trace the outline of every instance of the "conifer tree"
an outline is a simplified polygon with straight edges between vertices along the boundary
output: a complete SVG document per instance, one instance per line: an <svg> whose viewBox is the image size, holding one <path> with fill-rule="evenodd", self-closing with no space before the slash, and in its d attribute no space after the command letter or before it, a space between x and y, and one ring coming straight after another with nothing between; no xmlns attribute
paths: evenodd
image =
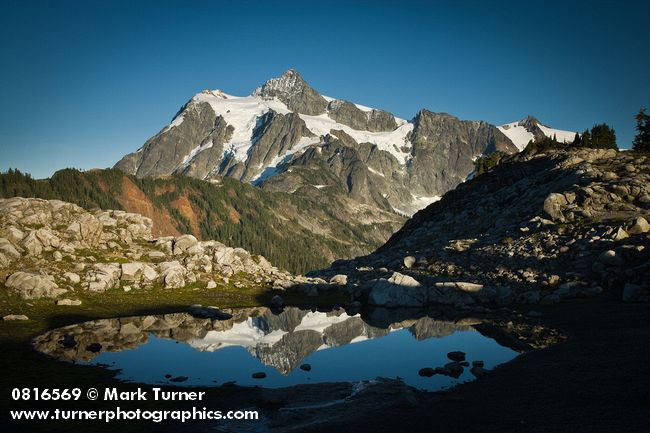
<svg viewBox="0 0 650 433"><path fill-rule="evenodd" d="M641 108L639 112L635 117L637 121L636 129L637 133L634 139L633 144L633 150L640 152L650 152L650 115L646 114L646 108Z"/></svg>
<svg viewBox="0 0 650 433"><path fill-rule="evenodd" d="M618 149L616 142L616 138L615 131L605 123L594 126L591 130L591 146L589 146L593 148L610 149Z"/></svg>
<svg viewBox="0 0 650 433"><path fill-rule="evenodd" d="M583 147L587 147L587 148L591 147L591 134L589 130L585 130L582 134L581 139L581 146Z"/></svg>
<svg viewBox="0 0 650 433"><path fill-rule="evenodd" d="M582 145L581 138L579 133L576 133L573 140L571 144L572 147L581 147Z"/></svg>

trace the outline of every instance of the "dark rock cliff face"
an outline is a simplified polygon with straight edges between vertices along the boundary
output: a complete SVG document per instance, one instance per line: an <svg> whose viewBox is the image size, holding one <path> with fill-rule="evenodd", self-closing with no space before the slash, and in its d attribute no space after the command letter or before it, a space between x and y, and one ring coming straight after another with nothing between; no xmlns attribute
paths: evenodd
<svg viewBox="0 0 650 433"><path fill-rule="evenodd" d="M214 128L209 134L207 138L203 140L200 146L201 151L194 157L191 163L180 167L179 171L185 175L198 178L204 178L218 165L221 160L223 148L224 144L229 140L233 132L233 127L227 124L223 118L220 116L216 119Z"/></svg>
<svg viewBox="0 0 650 433"><path fill-rule="evenodd" d="M295 113L290 113L285 115L279 114L271 110L259 118L258 123L253 131L252 140L253 144L248 152L246 162L236 161L232 155L226 157L215 174L233 177L246 182L250 181L258 175L264 172L265 167L269 166L275 159L293 149L302 137L313 137L314 135L306 126L304 121Z"/></svg>
<svg viewBox="0 0 650 433"><path fill-rule="evenodd" d="M374 205L383 209L393 209L386 197L392 194L396 196L409 194L405 186L405 179L399 168L399 163L391 154L368 143L359 145L342 131L335 131L333 135L324 136L322 144L310 147L300 156L288 163L284 172L261 184L262 188L273 191L293 190L302 185L332 185L335 190L342 191L357 202Z"/></svg>
<svg viewBox="0 0 650 433"><path fill-rule="evenodd" d="M398 126L393 115L390 113L380 110L363 111L354 104L350 102L342 100L333 100L328 105L327 109L329 117L342 124L349 126L354 129L359 130L367 130L373 132L383 132L395 130Z"/></svg>
<svg viewBox="0 0 650 433"><path fill-rule="evenodd" d="M408 186L419 195L441 195L463 182L473 168L473 159L478 155L490 153L496 150L512 153L516 150L510 141L494 126L482 121L463 121L445 113L433 113L423 109L416 117L410 139L412 146L411 152L413 156L408 165Z"/></svg>
<svg viewBox="0 0 650 433"><path fill-rule="evenodd" d="M183 121L180 125L164 129L146 142L140 150L126 156L117 163L115 167L129 174L133 174L139 177L166 175L185 170L182 166L184 159L191 155L192 150L200 146L207 147L209 142L213 143L206 155L201 157L196 165L206 167L202 169L198 167L187 170L188 174L192 173L198 178L202 172L208 171L207 161L220 159L224 143L231 137L233 130L232 126L227 125L222 117L216 115L210 104L190 102L182 109Z"/></svg>

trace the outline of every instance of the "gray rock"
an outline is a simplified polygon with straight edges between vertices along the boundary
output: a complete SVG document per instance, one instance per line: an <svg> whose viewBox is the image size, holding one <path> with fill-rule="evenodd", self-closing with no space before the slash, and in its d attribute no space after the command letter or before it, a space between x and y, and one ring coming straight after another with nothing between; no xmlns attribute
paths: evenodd
<svg viewBox="0 0 650 433"><path fill-rule="evenodd" d="M142 277L144 269L144 263L134 262L129 263L121 263L121 280L126 281L139 281Z"/></svg>
<svg viewBox="0 0 650 433"><path fill-rule="evenodd" d="M29 320L29 317L25 315L19 314L21 315L13 314L9 314L11 315L7 315L3 316L3 320L6 321L24 321Z"/></svg>
<svg viewBox="0 0 650 433"><path fill-rule="evenodd" d="M184 235L177 238L173 244L173 255L177 255L185 253L192 247L198 244L198 240L195 236L191 235Z"/></svg>
<svg viewBox="0 0 650 433"><path fill-rule="evenodd" d="M73 300L65 298L65 299L58 300L56 301L56 305L63 306L77 306L82 304L83 303L79 300Z"/></svg>
<svg viewBox="0 0 650 433"><path fill-rule="evenodd" d="M619 266L623 265L624 261L618 256L614 250L607 250L600 254L598 258L598 261L607 266Z"/></svg>
<svg viewBox="0 0 650 433"><path fill-rule="evenodd" d="M549 286L555 286L559 283L561 279L559 275L552 275L548 278L547 282Z"/></svg>
<svg viewBox="0 0 650 433"><path fill-rule="evenodd" d="M2 235L11 243L15 245L19 243L24 237L25 233L16 227L14 226L8 226L3 232L2 230Z"/></svg>
<svg viewBox="0 0 650 433"><path fill-rule="evenodd" d="M540 302L541 298L540 292L537 290L533 290L522 293L520 296L520 298L523 303L532 304L536 304Z"/></svg>
<svg viewBox="0 0 650 433"><path fill-rule="evenodd" d="M545 305L551 305L556 304L560 302L561 298L558 294L554 293L553 294L549 294L541 298L540 303L540 304Z"/></svg>
<svg viewBox="0 0 650 433"><path fill-rule="evenodd" d="M563 208L567 206L568 202L566 198L563 194L556 193L552 193L547 196L544 202L543 207L545 214L549 216L551 220L555 221L557 220L564 221L564 216L562 212Z"/></svg>
<svg viewBox="0 0 650 433"><path fill-rule="evenodd" d="M445 364L444 368L449 371L451 376L455 377L459 377L463 373L464 369L463 365L461 363L457 362L452 362Z"/></svg>
<svg viewBox="0 0 650 433"><path fill-rule="evenodd" d="M41 228L33 232L38 239L44 248L48 249L54 248L58 248L61 242L58 236L57 236L50 230L46 228Z"/></svg>
<svg viewBox="0 0 650 433"><path fill-rule="evenodd" d="M341 274L337 274L332 277L329 282L331 284L343 286L347 285L348 281L348 279L347 275Z"/></svg>
<svg viewBox="0 0 650 433"><path fill-rule="evenodd" d="M79 283L81 280L80 276L78 274L71 272L67 272L63 275L70 283L75 284Z"/></svg>
<svg viewBox="0 0 650 433"><path fill-rule="evenodd" d="M403 262L405 267L409 269L416 263L416 258L413 256L405 256Z"/></svg>
<svg viewBox="0 0 650 433"><path fill-rule="evenodd" d="M160 259L164 259L166 258L166 254L165 253L161 251L153 250L154 251L149 251L147 254L149 258L155 260Z"/></svg>
<svg viewBox="0 0 650 433"><path fill-rule="evenodd" d="M35 299L43 297L55 297L67 291L64 289L60 289L52 276L19 271L12 274L6 279L5 286L11 291L17 294L24 299Z"/></svg>
<svg viewBox="0 0 650 433"><path fill-rule="evenodd" d="M21 254L16 248L8 239L4 238L0 238L0 251L7 257L13 259L17 259L21 257Z"/></svg>
<svg viewBox="0 0 650 433"><path fill-rule="evenodd" d="M466 282L456 282L455 285L458 289L464 292L468 292L471 293L477 292L483 289L483 285L481 284L472 283Z"/></svg>
<svg viewBox="0 0 650 433"><path fill-rule="evenodd" d="M142 273L142 277L144 281L149 283L152 282L156 281L158 278L158 272L151 266L147 264L143 265Z"/></svg>
<svg viewBox="0 0 650 433"><path fill-rule="evenodd" d="M613 240L618 241L620 241L629 238L629 234L621 227L619 227L613 237Z"/></svg>
<svg viewBox="0 0 650 433"><path fill-rule="evenodd" d="M426 305L428 301L427 289L412 277L395 272L389 279L380 279L375 281L370 292L368 302L372 305L388 307L414 307Z"/></svg>
<svg viewBox="0 0 650 433"><path fill-rule="evenodd" d="M162 276L165 288L180 288L185 286L186 284L185 278L187 274L186 269L177 261L172 261L170 262L164 262L159 264L160 273Z"/></svg>
<svg viewBox="0 0 650 433"><path fill-rule="evenodd" d="M83 214L77 219L70 223L66 230L73 238L87 246L96 246L101 239L103 231L103 223L92 215L88 214Z"/></svg>
<svg viewBox="0 0 650 433"><path fill-rule="evenodd" d="M89 291L101 292L118 287L121 274L121 268L120 264L114 263L98 263L93 265L87 276L89 282L88 287Z"/></svg>
<svg viewBox="0 0 650 433"><path fill-rule="evenodd" d="M32 231L22 240L20 245L27 255L36 256L40 256L43 251L43 246L39 239L34 231Z"/></svg>
<svg viewBox="0 0 650 433"><path fill-rule="evenodd" d="M650 230L650 225L646 219L642 217L637 217L635 220L634 224L626 231L631 234L639 234L648 233Z"/></svg>

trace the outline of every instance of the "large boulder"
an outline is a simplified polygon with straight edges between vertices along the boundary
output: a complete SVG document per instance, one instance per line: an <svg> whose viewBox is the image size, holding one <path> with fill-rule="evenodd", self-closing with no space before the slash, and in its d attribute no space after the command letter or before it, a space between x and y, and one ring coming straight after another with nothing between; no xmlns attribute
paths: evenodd
<svg viewBox="0 0 650 433"><path fill-rule="evenodd" d="M12 292L17 294L24 299L34 299L44 297L55 297L67 291L64 289L60 289L56 283L53 276L20 271L10 275L5 282L5 286Z"/></svg>
<svg viewBox="0 0 650 433"><path fill-rule="evenodd" d="M94 216L86 213L83 213L80 217L69 224L66 231L76 240L88 246L95 246L101 241L103 230L103 225L101 221Z"/></svg>
<svg viewBox="0 0 650 433"><path fill-rule="evenodd" d="M375 281L370 292L368 302L372 305L387 307L419 307L427 304L428 300L427 289L421 285L418 281L409 276L394 272L392 276L388 279L379 279Z"/></svg>
<svg viewBox="0 0 650 433"><path fill-rule="evenodd" d="M145 264L138 262L133 262L129 263L125 263L121 264L121 275L120 279L124 281L138 281L141 279Z"/></svg>
<svg viewBox="0 0 650 433"><path fill-rule="evenodd" d="M628 233L633 234L639 234L648 233L650 230L650 225L646 219L642 217L637 217L635 220L634 224L627 230Z"/></svg>
<svg viewBox="0 0 650 433"><path fill-rule="evenodd" d="M25 233L16 227L12 226L9 226L2 231L2 235L10 242L14 244L18 244L24 237Z"/></svg>
<svg viewBox="0 0 650 433"><path fill-rule="evenodd" d="M4 238L0 238L0 250L5 256L9 258L16 259L21 257L21 253L17 249L8 239Z"/></svg>
<svg viewBox="0 0 650 433"><path fill-rule="evenodd" d="M330 284L345 286L348 282L348 278L347 275L343 274L337 274L330 278Z"/></svg>
<svg viewBox="0 0 650 433"><path fill-rule="evenodd" d="M88 274L88 289L92 291L101 292L118 287L121 274L121 266L116 263L97 263L99 264L94 264Z"/></svg>
<svg viewBox="0 0 650 433"><path fill-rule="evenodd" d="M214 254L214 258L217 264L224 266L231 266L235 258L234 248L223 246L217 249Z"/></svg>
<svg viewBox="0 0 650 433"><path fill-rule="evenodd" d="M50 230L46 228L41 228L36 230L35 234L38 239L45 249L58 248L62 242L59 237Z"/></svg>
<svg viewBox="0 0 650 433"><path fill-rule="evenodd" d="M191 235L184 235L179 237L174 241L173 246L173 255L177 255L185 253L192 247L198 244L198 240L195 236Z"/></svg>
<svg viewBox="0 0 650 433"><path fill-rule="evenodd" d="M34 231L31 231L21 242L21 246L27 255L38 256L42 254L43 250L43 246L39 239Z"/></svg>
<svg viewBox="0 0 650 433"><path fill-rule="evenodd" d="M67 272L63 275L70 283L75 284L79 283L81 280L80 276L78 274L71 272Z"/></svg>
<svg viewBox="0 0 650 433"><path fill-rule="evenodd" d="M186 285L185 277L187 273L186 269L182 266L180 262L176 261L166 262L160 263L159 268L160 273L163 279L163 283L165 288L180 288Z"/></svg>
<svg viewBox="0 0 650 433"><path fill-rule="evenodd" d="M549 216L551 220L555 221L557 220L564 221L562 210L568 203L567 199L563 194L555 193L550 193L546 198L543 205L544 212Z"/></svg>

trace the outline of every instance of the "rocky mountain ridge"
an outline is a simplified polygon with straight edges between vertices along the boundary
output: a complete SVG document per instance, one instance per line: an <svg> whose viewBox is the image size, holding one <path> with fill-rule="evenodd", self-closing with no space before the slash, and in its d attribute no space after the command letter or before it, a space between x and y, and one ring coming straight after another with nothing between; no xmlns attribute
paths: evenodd
<svg viewBox="0 0 650 433"><path fill-rule="evenodd" d="M265 189L292 193L304 186L312 186L326 193L343 194L360 203L371 205L379 209L411 215L465 180L472 171L474 158L497 150L507 153L515 153L520 149L510 136L518 127L497 127L481 121L465 121L444 113L433 113L423 109L410 121L400 119L388 112L321 95L315 90L294 70L288 70L280 77L271 79L248 96L240 97L229 95L220 90L206 90L196 95L179 111L170 124L149 140L139 149L121 159L114 167L139 177L168 175L178 173L204 179L226 176L252 183ZM533 132L539 133L541 126Z"/></svg>
<svg viewBox="0 0 650 433"><path fill-rule="evenodd" d="M346 274L348 281L348 289L352 295L371 304L393 307L405 306L418 307L433 304L453 305L457 308L484 311L512 304L555 304L567 298L603 295L630 301L650 301L650 223L650 160L647 155L599 149L552 149L539 154L526 152L505 159L495 168L459 186L436 203L419 212L382 247L372 254L350 261L338 261L330 268L314 275Z"/></svg>
<svg viewBox="0 0 650 433"><path fill-rule="evenodd" d="M502 125L497 128L508 137L519 150L524 150L527 145L530 141L536 141L545 137L551 138L555 137L556 140L561 143L570 143L574 140L576 132L554 129L542 124L539 120L530 115L521 120Z"/></svg>

